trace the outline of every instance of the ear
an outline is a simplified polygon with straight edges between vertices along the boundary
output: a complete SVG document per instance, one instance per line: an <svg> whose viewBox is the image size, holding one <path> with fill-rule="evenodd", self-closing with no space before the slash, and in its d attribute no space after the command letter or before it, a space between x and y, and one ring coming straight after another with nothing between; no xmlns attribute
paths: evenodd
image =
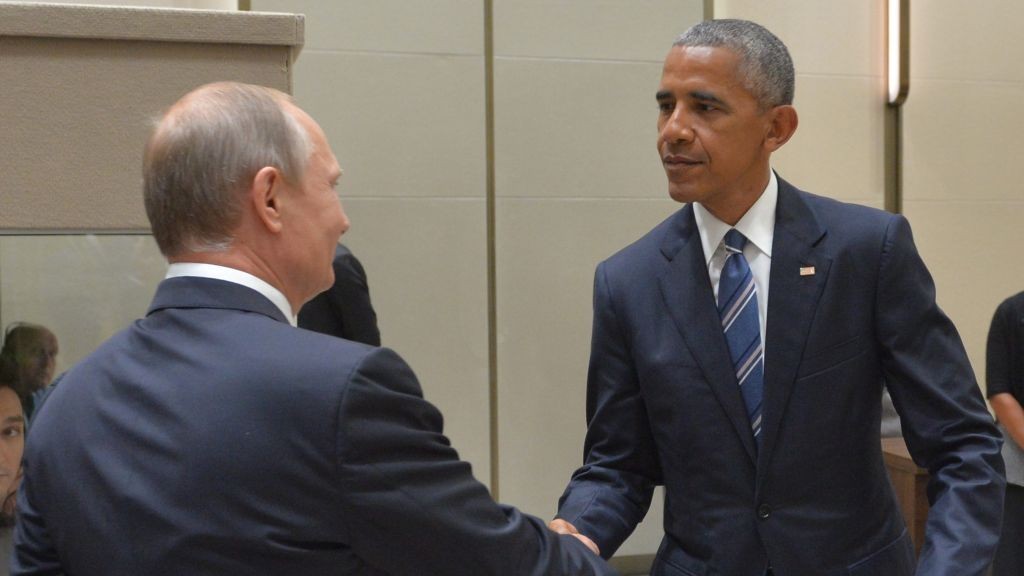
<svg viewBox="0 0 1024 576"><path fill-rule="evenodd" d="M779 149L790 139L797 129L798 121L798 117L795 108L791 105L781 105L775 107L768 112L770 121L767 133L765 139L765 145L769 152L773 152Z"/></svg>
<svg viewBox="0 0 1024 576"><path fill-rule="evenodd" d="M282 230L281 204L284 180L279 170L273 167L264 167L257 172L253 180L249 195L250 202L258 221L271 233L278 233Z"/></svg>

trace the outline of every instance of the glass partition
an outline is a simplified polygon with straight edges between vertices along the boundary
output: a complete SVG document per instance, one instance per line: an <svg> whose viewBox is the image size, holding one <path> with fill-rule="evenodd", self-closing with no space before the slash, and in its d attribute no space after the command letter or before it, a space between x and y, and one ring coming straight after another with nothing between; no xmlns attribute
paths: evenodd
<svg viewBox="0 0 1024 576"><path fill-rule="evenodd" d="M157 285L165 274L167 264L150 235L100 235L86 234L50 236L0 236L0 326L6 327L15 322L27 322L47 326L58 338L59 350L55 375L65 371L112 335L134 320L144 316Z"/></svg>

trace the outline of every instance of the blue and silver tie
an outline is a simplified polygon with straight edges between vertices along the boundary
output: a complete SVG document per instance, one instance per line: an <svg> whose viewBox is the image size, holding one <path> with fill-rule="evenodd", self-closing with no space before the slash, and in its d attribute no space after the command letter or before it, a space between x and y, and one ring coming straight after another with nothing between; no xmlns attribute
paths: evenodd
<svg viewBox="0 0 1024 576"><path fill-rule="evenodd" d="M725 235L724 242L727 253L719 284L718 308L730 354L740 387L755 440L759 447L761 439L763 386L763 349L760 333L757 293L750 268L743 254L743 248L747 240L739 231L732 229Z"/></svg>

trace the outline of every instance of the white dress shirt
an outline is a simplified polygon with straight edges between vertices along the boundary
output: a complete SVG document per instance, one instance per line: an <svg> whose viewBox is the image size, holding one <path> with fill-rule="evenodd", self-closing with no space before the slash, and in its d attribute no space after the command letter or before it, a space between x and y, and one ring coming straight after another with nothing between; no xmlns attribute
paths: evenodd
<svg viewBox="0 0 1024 576"><path fill-rule="evenodd" d="M238 284L255 290L267 298L281 311L292 326L297 326L297 317L293 314L291 306L284 294L276 288L263 280L249 273L233 268L218 265L203 263L179 262L170 264L165 278L170 278L186 276L216 279Z"/></svg>
<svg viewBox="0 0 1024 576"><path fill-rule="evenodd" d="M767 350L767 343L765 338L772 248L778 192L778 182L774 172L770 170L770 178L765 190L759 198L733 227L718 219L699 203L694 203L694 215L700 236L713 291L717 302L719 282L724 265L726 253L723 242L725 234L734 227L748 239L743 252L752 272L757 295L761 342Z"/></svg>

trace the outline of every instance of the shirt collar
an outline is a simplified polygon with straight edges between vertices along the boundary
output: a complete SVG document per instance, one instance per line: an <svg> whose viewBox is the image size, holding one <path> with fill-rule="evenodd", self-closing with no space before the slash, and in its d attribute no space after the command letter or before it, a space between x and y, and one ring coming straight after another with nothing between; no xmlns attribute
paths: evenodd
<svg viewBox="0 0 1024 576"><path fill-rule="evenodd" d="M283 314L292 326L297 326L297 320L287 299L281 291L265 281L249 273L233 268L213 264L186 262L170 263L165 279L185 276L209 278L235 283L255 290L272 302Z"/></svg>
<svg viewBox="0 0 1024 576"><path fill-rule="evenodd" d="M772 251L775 217L778 195L778 182L774 171L770 171L769 182L760 197L741 218L735 226L731 226L718 219L699 203L693 203L695 220L699 231L704 252L706 264L710 264L711 259L728 231L733 228L739 230L753 245L770 258Z"/></svg>

